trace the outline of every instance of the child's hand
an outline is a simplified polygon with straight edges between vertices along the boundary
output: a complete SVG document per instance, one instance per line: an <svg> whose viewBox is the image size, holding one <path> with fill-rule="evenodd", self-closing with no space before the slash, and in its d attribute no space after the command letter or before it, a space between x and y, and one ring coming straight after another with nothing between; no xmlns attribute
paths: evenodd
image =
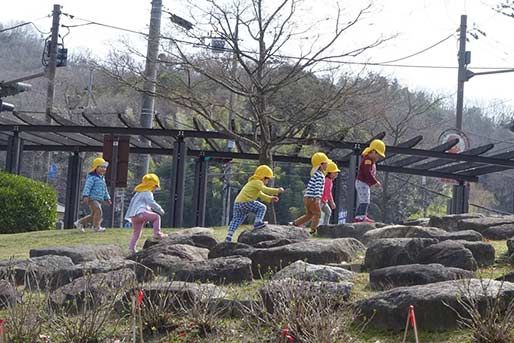
<svg viewBox="0 0 514 343"><path fill-rule="evenodd" d="M110 207L112 205L112 201L113 200L109 199L105 201Z"/></svg>
<svg viewBox="0 0 514 343"><path fill-rule="evenodd" d="M377 180L376 186L380 188L382 188L382 184L378 181Z"/></svg>
<svg viewBox="0 0 514 343"><path fill-rule="evenodd" d="M89 197L84 197L83 199L83 203L87 205L88 203L89 205Z"/></svg>
<svg viewBox="0 0 514 343"><path fill-rule="evenodd" d="M272 196L272 202L276 202L275 203L279 201L279 197L276 196Z"/></svg>
<svg viewBox="0 0 514 343"><path fill-rule="evenodd" d="M279 193L281 193L285 191L286 190L282 187L281 187L277 190L279 190Z"/></svg>

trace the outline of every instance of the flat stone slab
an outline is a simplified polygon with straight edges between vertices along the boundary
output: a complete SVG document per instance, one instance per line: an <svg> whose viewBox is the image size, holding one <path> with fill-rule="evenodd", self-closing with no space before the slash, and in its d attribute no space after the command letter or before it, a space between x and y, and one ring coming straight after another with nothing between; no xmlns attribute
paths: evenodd
<svg viewBox="0 0 514 343"><path fill-rule="evenodd" d="M514 216L499 216L497 217L489 217L479 218L463 219L457 222L456 229L459 230L474 230L479 232L483 234L485 230L491 227L496 226L507 224L514 224Z"/></svg>
<svg viewBox="0 0 514 343"><path fill-rule="evenodd" d="M204 261L194 261L196 262L185 261L177 262L170 265L167 269L169 274L168 279L171 281L182 281L193 282L212 283L222 285L232 283L239 283L248 282L253 280L252 267L252 262L249 258L240 256L230 256L228 257L222 257L211 259Z"/></svg>
<svg viewBox="0 0 514 343"><path fill-rule="evenodd" d="M418 226L394 225L390 225L385 227L372 230L365 233L362 238L364 242L371 242L375 240L387 238L429 238L436 239L440 241L449 240L459 240L482 241L483 238L481 234L475 231L471 230L456 232L448 232L439 228Z"/></svg>
<svg viewBox="0 0 514 343"><path fill-rule="evenodd" d="M305 229L294 226L289 226L275 225L267 224L264 228L258 229L253 229L242 232L238 237L237 242L242 243L254 246L258 243L265 241L272 241L282 239L288 239L298 241L304 241L309 239L309 233Z"/></svg>
<svg viewBox="0 0 514 343"><path fill-rule="evenodd" d="M431 245L421 250L416 261L417 263L424 264L438 263L448 267L454 267L474 271L478 269L478 265L473 256L472 252L461 243L453 241L445 241Z"/></svg>
<svg viewBox="0 0 514 343"><path fill-rule="evenodd" d="M348 223L346 224L320 225L317 230L318 237L329 238L354 238L362 242L364 234L369 231L376 229L376 223Z"/></svg>
<svg viewBox="0 0 514 343"><path fill-rule="evenodd" d="M418 325L425 330L445 330L457 328L457 315L454 310L465 316L464 311L457 301L458 297L473 298L484 307L486 299L491 299L499 295L508 304L514 297L514 284L508 282L502 283L498 281L488 280L471 279L469 280L459 280L396 288L388 291L381 292L367 299L362 300L356 303L362 318L371 319L367 325L371 328L400 331L404 329L409 307L413 304Z"/></svg>
<svg viewBox="0 0 514 343"><path fill-rule="evenodd" d="M447 231L457 231L459 230L457 226L459 222L465 219L470 219L481 218L485 217L481 214L455 214L453 215L448 215L440 217L434 216L430 217L428 226L441 228Z"/></svg>
<svg viewBox="0 0 514 343"><path fill-rule="evenodd" d="M511 224L505 224L494 226L489 227L485 229L482 233L485 238L492 240L505 240L514 237L514 223L509 223Z"/></svg>
<svg viewBox="0 0 514 343"><path fill-rule="evenodd" d="M354 273L345 269L340 267L316 265L303 262L304 261L299 260L278 271L272 278L273 280L292 279L303 281L324 281L331 282L352 281L354 277Z"/></svg>
<svg viewBox="0 0 514 343"><path fill-rule="evenodd" d="M150 238L146 240L144 244L143 249L147 249L151 246L161 243L168 244L186 244L202 248L211 249L218 244L218 243L215 237L214 230L211 228L203 228L195 227L197 228L182 229L177 232L170 233L168 237L163 239L158 239Z"/></svg>
<svg viewBox="0 0 514 343"><path fill-rule="evenodd" d="M375 290L385 290L400 287L427 284L451 280L466 279L474 278L474 273L470 271L457 268L447 267L440 264L411 264L409 265L404 265L388 267L374 270L369 274L370 287Z"/></svg>
<svg viewBox="0 0 514 343"><path fill-rule="evenodd" d="M370 243L366 252L363 266L365 270L371 271L377 269L392 266L418 263L418 256L423 249L431 245L438 243L438 240L426 238L390 238L386 239L380 239Z"/></svg>
<svg viewBox="0 0 514 343"><path fill-rule="evenodd" d="M49 255L67 256L76 264L88 261L99 260L110 260L114 258L124 258L124 254L120 246L113 245L78 245L80 246L58 247L31 249L29 253L29 257L39 257Z"/></svg>

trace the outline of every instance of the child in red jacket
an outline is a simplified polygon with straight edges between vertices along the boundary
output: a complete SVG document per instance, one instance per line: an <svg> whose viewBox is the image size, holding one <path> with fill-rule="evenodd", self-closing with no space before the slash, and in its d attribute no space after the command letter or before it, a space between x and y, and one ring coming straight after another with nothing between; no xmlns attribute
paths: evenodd
<svg viewBox="0 0 514 343"><path fill-rule="evenodd" d="M383 141L376 139L371 142L369 147L364 150L362 154L362 159L359 168L357 178L355 185L357 193L358 206L355 215L354 222L374 222L367 215L370 202L370 187L375 185L380 186L380 182L376 178L376 163L380 158L384 158L386 148Z"/></svg>

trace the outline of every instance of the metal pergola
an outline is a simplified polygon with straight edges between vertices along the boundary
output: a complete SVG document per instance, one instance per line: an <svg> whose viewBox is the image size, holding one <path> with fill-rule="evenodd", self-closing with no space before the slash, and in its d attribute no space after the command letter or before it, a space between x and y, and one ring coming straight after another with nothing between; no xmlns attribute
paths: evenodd
<svg viewBox="0 0 514 343"><path fill-rule="evenodd" d="M131 154L145 154L168 155L173 157L170 193L171 204L168 212L171 227L181 227L183 223L183 212L186 156L196 157L195 177L193 195L195 225L205 226L208 159L231 159L259 160L259 154L248 152L228 152L215 150L214 140L234 139L225 133L203 130L180 130L168 128L158 116L155 117L155 128L140 128L123 114L117 114L107 122L91 114L81 114L87 125L81 125L55 114L52 117L54 124L49 124L22 113L14 112L0 117L0 150L6 150L6 171L19 174L23 151L43 151L70 152L69 158L66 191L65 227L70 228L78 214L81 172L80 152L103 152L104 135L131 137L129 150ZM426 149L414 148L423 140L422 136L418 136L394 146L387 146L388 156L376 166L379 171L432 177L455 180L458 184L453 187L451 213L464 213L468 211L468 201L469 189L466 182L478 182L478 176L514 168L514 151L484 155L495 147L493 143L473 148L458 154L445 152L459 143L457 139ZM328 152L331 156L341 156L333 159L342 167L348 170L346 204L337 203L336 215L343 206L347 209L347 219L353 219L356 203L356 197L354 185L361 152L369 142L350 142L321 139L300 139L288 138L285 143L298 146L315 145ZM274 161L310 164L310 157L273 155ZM338 178L334 188L335 198L340 200L343 187L342 179ZM211 149L198 148L200 142L207 142ZM150 147L142 142L141 136L152 143ZM383 138L386 133L380 133L373 138Z"/></svg>

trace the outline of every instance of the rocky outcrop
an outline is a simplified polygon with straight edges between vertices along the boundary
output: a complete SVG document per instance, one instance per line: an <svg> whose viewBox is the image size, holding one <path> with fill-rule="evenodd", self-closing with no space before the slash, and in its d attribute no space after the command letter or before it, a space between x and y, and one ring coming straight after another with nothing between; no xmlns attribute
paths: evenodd
<svg viewBox="0 0 514 343"><path fill-rule="evenodd" d="M287 239L297 241L306 241L309 237L308 232L304 229L299 227L293 226L287 226L275 225L267 224L264 228L247 230L240 234L237 241L241 243L247 244L253 246L261 242L268 241L274 241L283 239Z"/></svg>
<svg viewBox="0 0 514 343"><path fill-rule="evenodd" d="M354 273L343 268L310 264L302 261L296 261L274 274L272 278L273 280L292 279L303 281L325 281L329 282L352 281Z"/></svg>
<svg viewBox="0 0 514 343"><path fill-rule="evenodd" d="M81 245L77 246L61 247L56 247L32 249L29 251L30 258L50 255L67 256L76 264L96 260L110 260L114 258L124 258L124 254L121 248L115 245Z"/></svg>

